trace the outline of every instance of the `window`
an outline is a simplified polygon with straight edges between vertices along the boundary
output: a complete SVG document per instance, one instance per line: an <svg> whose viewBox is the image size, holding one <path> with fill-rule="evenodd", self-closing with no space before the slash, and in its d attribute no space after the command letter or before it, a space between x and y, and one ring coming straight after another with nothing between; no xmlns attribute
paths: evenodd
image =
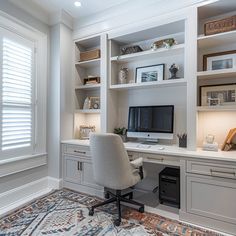
<svg viewBox="0 0 236 236"><path fill-rule="evenodd" d="M2 151L23 148L32 148L34 144L33 137L33 130L34 104L33 82L35 78L33 72L34 63L33 60L33 48L22 43L19 43L14 39L3 37L2 42L2 93L1 91L2 98L1 111L2 115L1 124L1 147Z"/></svg>
<svg viewBox="0 0 236 236"><path fill-rule="evenodd" d="M45 154L46 144L46 87L46 54L44 54L42 49L46 42L40 39L44 38L39 33L3 18L7 24L2 27L2 21L0 24L0 161L7 158L33 156L39 154ZM40 53L35 53L39 51L40 49Z"/></svg>

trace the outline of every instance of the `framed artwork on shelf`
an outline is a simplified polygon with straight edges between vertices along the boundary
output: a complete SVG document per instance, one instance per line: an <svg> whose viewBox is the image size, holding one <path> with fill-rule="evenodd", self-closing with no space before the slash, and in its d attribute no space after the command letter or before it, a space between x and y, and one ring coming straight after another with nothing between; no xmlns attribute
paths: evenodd
<svg viewBox="0 0 236 236"><path fill-rule="evenodd" d="M90 97L90 109L100 109L100 97Z"/></svg>
<svg viewBox="0 0 236 236"><path fill-rule="evenodd" d="M164 80L164 69L165 65L163 64L156 64L158 65L154 65L141 67L136 68L136 83L154 82L160 81Z"/></svg>
<svg viewBox="0 0 236 236"><path fill-rule="evenodd" d="M232 105L236 105L236 84L226 84L222 85L213 85L201 86L200 89L200 100L201 106L217 106Z"/></svg>
<svg viewBox="0 0 236 236"><path fill-rule="evenodd" d="M203 55L203 69L204 71L209 70L229 69L231 69L236 68L236 50L233 50L231 51L220 52Z"/></svg>

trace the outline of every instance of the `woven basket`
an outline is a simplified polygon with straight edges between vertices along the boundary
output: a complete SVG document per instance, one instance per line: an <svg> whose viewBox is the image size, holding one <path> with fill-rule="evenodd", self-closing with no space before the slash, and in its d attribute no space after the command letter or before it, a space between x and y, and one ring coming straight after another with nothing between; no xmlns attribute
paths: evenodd
<svg viewBox="0 0 236 236"><path fill-rule="evenodd" d="M212 21L205 23L204 27L204 31L205 35L211 35L226 32L231 31L236 29L236 16L232 16L224 19Z"/></svg>

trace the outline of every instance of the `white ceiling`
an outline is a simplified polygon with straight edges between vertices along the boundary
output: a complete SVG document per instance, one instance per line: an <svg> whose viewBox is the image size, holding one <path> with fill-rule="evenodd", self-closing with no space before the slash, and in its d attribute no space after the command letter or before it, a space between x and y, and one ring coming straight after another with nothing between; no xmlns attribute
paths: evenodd
<svg viewBox="0 0 236 236"><path fill-rule="evenodd" d="M68 13L74 18L80 19L89 16L116 6L126 2L129 0L81 0L79 1L83 4L82 5L81 7L76 7L74 6L74 2L75 0L21 0L16 2L23 4L23 2L27 3L28 5L30 1L33 5L34 4L42 9L49 14L51 14L63 9L64 10Z"/></svg>

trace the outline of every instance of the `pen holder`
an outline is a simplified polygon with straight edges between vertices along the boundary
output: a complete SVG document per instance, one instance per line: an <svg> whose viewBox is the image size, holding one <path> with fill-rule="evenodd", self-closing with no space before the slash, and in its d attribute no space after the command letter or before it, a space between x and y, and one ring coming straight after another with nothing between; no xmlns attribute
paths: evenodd
<svg viewBox="0 0 236 236"><path fill-rule="evenodd" d="M182 137L184 138L179 138L179 147L186 148L187 146L187 137Z"/></svg>

